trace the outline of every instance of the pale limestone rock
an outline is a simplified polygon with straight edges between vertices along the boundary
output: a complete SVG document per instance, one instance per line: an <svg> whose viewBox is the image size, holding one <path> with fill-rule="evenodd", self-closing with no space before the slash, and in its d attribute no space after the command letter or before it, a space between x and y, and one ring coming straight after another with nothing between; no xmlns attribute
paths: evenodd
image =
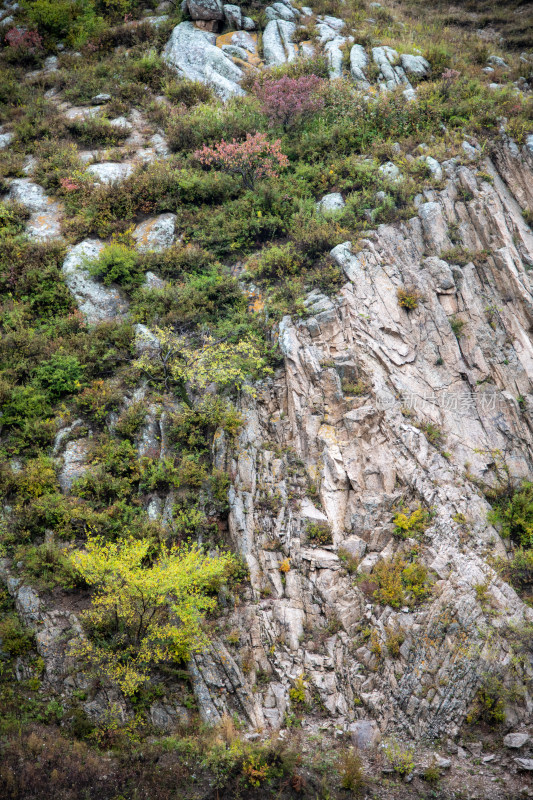
<svg viewBox="0 0 533 800"><path fill-rule="evenodd" d="M90 324L123 316L128 309L128 305L116 288L103 286L91 277L86 266L87 262L97 258L103 247L103 243L97 240L85 240L69 249L62 268L66 284L73 295L80 310Z"/></svg>
<svg viewBox="0 0 533 800"><path fill-rule="evenodd" d="M190 22L182 22L173 29L171 36L163 51L163 59L181 75L192 80L196 80L211 86L218 96L225 100L232 96L245 94L239 84L242 77L242 70L215 45L216 35L198 29Z"/></svg>
<svg viewBox="0 0 533 800"><path fill-rule="evenodd" d="M297 56L297 46L292 40L297 26L293 22L280 19L274 19L269 21L263 33L263 54L266 66L278 66L285 63L293 61Z"/></svg>
<svg viewBox="0 0 533 800"><path fill-rule="evenodd" d="M148 219L136 227L132 235L136 242L137 249L143 253L151 251L160 252L170 247L174 241L175 235L175 230L176 214L166 213L154 218Z"/></svg>
<svg viewBox="0 0 533 800"><path fill-rule="evenodd" d="M334 212L341 211L346 205L341 193L335 192L324 196L316 203L317 210L324 212Z"/></svg>
<svg viewBox="0 0 533 800"><path fill-rule="evenodd" d="M93 176L99 182L105 184L110 184L122 182L132 174L133 170L133 164L126 162L105 162L93 164L87 167L86 171Z"/></svg>
<svg viewBox="0 0 533 800"><path fill-rule="evenodd" d="M230 28L234 28L238 30L242 27L242 12L239 6L230 4L225 4L223 7L225 20L227 24Z"/></svg>
<svg viewBox="0 0 533 800"><path fill-rule="evenodd" d="M353 746L359 750L369 749L374 747L381 741L381 735L377 723L373 720L359 720L350 724L348 728Z"/></svg>
<svg viewBox="0 0 533 800"><path fill-rule="evenodd" d="M224 8L221 0L187 0L187 5L190 16L194 20L215 20L222 21L224 18Z"/></svg>
<svg viewBox="0 0 533 800"><path fill-rule="evenodd" d="M63 465L58 478L61 489L65 493L69 493L73 483L86 472L89 449L89 441L86 439L78 439L67 443L63 455Z"/></svg>
<svg viewBox="0 0 533 800"><path fill-rule="evenodd" d="M528 733L524 732L514 732L506 735L503 739L503 744L508 748L514 749L518 749L523 747L530 743L530 737Z"/></svg>
<svg viewBox="0 0 533 800"><path fill-rule="evenodd" d="M431 68L429 62L423 57L419 55L402 54L400 58L401 65L407 74L416 76L418 78L426 77L429 73Z"/></svg>
<svg viewBox="0 0 533 800"><path fill-rule="evenodd" d="M368 64L368 56L362 45L358 44L354 44L351 49L350 54L350 70L353 78L360 88L365 89L369 88L370 85L364 71Z"/></svg>

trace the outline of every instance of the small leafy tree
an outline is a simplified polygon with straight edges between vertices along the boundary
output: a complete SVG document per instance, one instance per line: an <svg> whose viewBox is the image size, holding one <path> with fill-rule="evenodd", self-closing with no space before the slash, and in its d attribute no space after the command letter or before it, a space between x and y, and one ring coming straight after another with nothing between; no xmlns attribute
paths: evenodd
<svg viewBox="0 0 533 800"><path fill-rule="evenodd" d="M102 673L118 685L126 695L133 695L149 678L150 669L159 663L169 660L187 660L191 653L201 651L209 642L201 626L205 614L216 606L216 598L210 595L230 573L235 557L227 553L212 557L207 556L196 544L171 547L163 546L154 560L148 564L151 541L147 539L129 539L109 544L99 537L89 538L85 550L78 550L71 555L71 563L87 583L97 589L91 609L84 613L84 621L91 632L88 638L80 638L72 647L72 654L88 662L94 672Z"/></svg>
<svg viewBox="0 0 533 800"><path fill-rule="evenodd" d="M161 329L157 328L153 331L156 338L149 340L149 345L135 364L154 382L163 384L167 391L174 387L185 404L191 406L188 389L204 389L209 383L214 383L221 387L232 385L240 389L249 372L265 368L265 361L255 343L250 337L235 343L206 334L195 344L191 340L169 328Z"/></svg>
<svg viewBox="0 0 533 800"><path fill-rule="evenodd" d="M319 95L319 91L325 82L315 75L303 75L296 78L291 78L287 76L277 79L266 79L261 82L257 81L254 86L254 91L262 104L262 109L268 118L271 125L281 125L285 131L295 126L316 113L324 106L324 99Z"/></svg>
<svg viewBox="0 0 533 800"><path fill-rule="evenodd" d="M277 177L280 168L288 166L288 158L281 152L280 139L270 143L265 134L259 132L255 134L247 134L245 142L237 142L234 138L231 143L222 140L213 147L206 146L194 152L194 156L203 166L214 166L229 174L241 176L245 188L253 189L256 181L266 177Z"/></svg>

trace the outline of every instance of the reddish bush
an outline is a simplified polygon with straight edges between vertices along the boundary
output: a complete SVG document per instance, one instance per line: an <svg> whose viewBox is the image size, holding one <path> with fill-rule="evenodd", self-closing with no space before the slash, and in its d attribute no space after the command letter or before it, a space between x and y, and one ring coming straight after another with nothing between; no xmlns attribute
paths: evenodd
<svg viewBox="0 0 533 800"><path fill-rule="evenodd" d="M297 78L290 78L286 76L276 80L272 79L267 79L262 82L257 81L254 86L255 93L262 103L263 110L269 119L271 125L281 124L285 131L313 115L323 107L324 101L318 92L323 85L324 81L315 75L303 75Z"/></svg>
<svg viewBox="0 0 533 800"><path fill-rule="evenodd" d="M37 31L22 30L18 28L12 28L5 34L5 39L10 49L10 55L16 60L32 59L36 54L42 50L42 38Z"/></svg>
<svg viewBox="0 0 533 800"><path fill-rule="evenodd" d="M223 140L212 147L205 146L194 153L194 157L203 165L217 167L227 173L241 176L245 188L252 189L256 181L268 176L277 177L279 169L288 165L288 159L280 150L280 139L270 143L265 134L257 133L253 135L248 133L245 142L238 142L234 139L231 143Z"/></svg>
<svg viewBox="0 0 533 800"><path fill-rule="evenodd" d="M461 75L461 73L454 69L448 68L443 72L441 76L442 84L442 88L443 94L447 97L453 84L457 82Z"/></svg>

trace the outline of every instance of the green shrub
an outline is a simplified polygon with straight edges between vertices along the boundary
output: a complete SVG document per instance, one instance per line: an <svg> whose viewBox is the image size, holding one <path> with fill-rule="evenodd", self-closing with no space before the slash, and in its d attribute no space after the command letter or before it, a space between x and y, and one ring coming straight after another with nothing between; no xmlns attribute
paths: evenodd
<svg viewBox="0 0 533 800"><path fill-rule="evenodd" d="M84 585L71 564L67 553L49 542L38 546L21 546L16 549L15 554L17 561L22 563L22 569L24 574L31 583L42 590L50 590L57 586L67 590L72 590Z"/></svg>
<svg viewBox="0 0 533 800"><path fill-rule="evenodd" d="M212 98L212 92L210 88L204 84L199 82L186 79L171 79L166 82L163 89L165 96L173 103L178 104L182 103L188 108L201 103L208 103Z"/></svg>
<svg viewBox="0 0 533 800"><path fill-rule="evenodd" d="M464 266L473 259L473 253L469 250L459 245L457 245L449 249L441 251L440 258L454 265Z"/></svg>
<svg viewBox="0 0 533 800"><path fill-rule="evenodd" d="M466 324L466 321L453 315L449 319L451 328L453 332L458 340L463 334L463 330Z"/></svg>
<svg viewBox="0 0 533 800"><path fill-rule="evenodd" d="M392 768L401 776L406 776L412 773L414 769L414 755L415 751L413 745L406 745L393 738L385 740L383 747L384 753Z"/></svg>
<svg viewBox="0 0 533 800"><path fill-rule="evenodd" d="M399 608L404 605L416 606L428 597L433 589L428 571L421 563L414 561L407 564L398 554L392 561L379 561L374 568L371 575L373 581L377 582L378 588L373 591L374 600L382 605L388 605L394 608Z"/></svg>
<svg viewBox="0 0 533 800"><path fill-rule="evenodd" d="M115 427L115 431L118 436L132 441L139 432L145 421L147 413L146 404L142 401L138 401L133 403L121 413Z"/></svg>
<svg viewBox="0 0 533 800"><path fill-rule="evenodd" d="M97 16L93 0L24 0L23 5L27 13L29 22L40 31L57 39L67 38L72 45L81 46L90 36L98 32L103 26L103 20Z"/></svg>
<svg viewBox="0 0 533 800"><path fill-rule="evenodd" d="M430 513L425 509L419 507L413 511L408 515L402 511L397 514L393 520L394 526L394 533L401 538L408 538L412 537L417 538L425 531L430 523Z"/></svg>
<svg viewBox="0 0 533 800"><path fill-rule="evenodd" d="M399 287L397 290L398 304L407 311L414 310L417 308L422 298L419 292L413 287Z"/></svg>
<svg viewBox="0 0 533 800"><path fill-rule="evenodd" d="M5 201L0 203L0 240L8 236L16 236L20 234L24 231L24 222L30 214L23 207L11 202Z"/></svg>
<svg viewBox="0 0 533 800"><path fill-rule="evenodd" d="M99 277L106 286L112 283L117 283L128 288L140 285L145 278L138 267L139 259L137 253L123 244L116 242L104 247L97 259L88 263L88 269L91 275Z"/></svg>
<svg viewBox="0 0 533 800"><path fill-rule="evenodd" d="M89 119L75 120L68 123L68 129L75 138L82 144L89 147L100 146L116 146L129 136L129 131L119 126L111 124L106 118L94 117Z"/></svg>
<svg viewBox="0 0 533 800"><path fill-rule="evenodd" d="M170 442L177 447L191 452L204 453L210 450L213 437L217 429L222 429L230 436L234 436L238 431L242 423L242 419L236 408L230 403L219 397L214 397L207 395L192 407L182 406L179 412L172 415L169 420L168 437Z"/></svg>
<svg viewBox="0 0 533 800"><path fill-rule="evenodd" d="M77 395L76 402L80 410L88 414L96 423L102 423L110 411L117 411L123 397L123 391L118 383L113 380L104 381L103 379L96 379L89 384L86 388Z"/></svg>
<svg viewBox="0 0 533 800"><path fill-rule="evenodd" d="M57 351L49 360L42 363L34 372L34 381L36 385L46 391L52 402L54 402L64 395L75 392L80 388L83 375L83 369L76 356L68 355Z"/></svg>
<svg viewBox="0 0 533 800"><path fill-rule="evenodd" d="M200 275L188 275L180 282L167 284L162 288L143 288L136 292L132 304L132 313L136 319L146 324L161 327L174 326L178 327L183 326L193 327L216 324L227 316L241 316L245 309L246 301L237 280L219 267L213 266Z"/></svg>
<svg viewBox="0 0 533 800"><path fill-rule="evenodd" d="M247 268L254 277L271 280L297 274L300 270L303 262L301 254L296 251L293 243L289 242L283 245L272 245L262 250L259 255L249 260L247 264Z"/></svg>
<svg viewBox="0 0 533 800"><path fill-rule="evenodd" d="M325 522L311 522L309 521L306 526L306 535L309 541L318 545L327 545L332 544L332 533L329 524Z"/></svg>
<svg viewBox="0 0 533 800"><path fill-rule="evenodd" d="M511 584L523 598L526 603L533 604L533 548L520 548L513 552L512 556L509 560L501 559L497 562L497 567L499 572L505 580Z"/></svg>
<svg viewBox="0 0 533 800"><path fill-rule="evenodd" d="M297 707L305 705L307 697L306 684L304 673L296 678L294 682L294 686L289 690L289 695L292 705Z"/></svg>
<svg viewBox="0 0 533 800"><path fill-rule="evenodd" d="M0 620L0 635L1 649L12 657L19 657L28 653L34 645L34 635L21 622L17 614L12 613L3 616Z"/></svg>
<svg viewBox="0 0 533 800"><path fill-rule="evenodd" d="M533 482L524 481L519 488L500 498L493 500L493 508L488 517L490 523L495 525L499 528L501 535L526 548L533 548Z"/></svg>
<svg viewBox="0 0 533 800"><path fill-rule="evenodd" d="M13 427L22 428L29 422L45 416L50 410L50 405L47 395L43 392L31 386L18 386L13 388L10 398L2 405L2 424L7 427Z"/></svg>
<svg viewBox="0 0 533 800"><path fill-rule="evenodd" d="M400 648L405 640L406 636L404 629L400 626L398 628L394 628L391 626L385 626L386 638L385 642L390 655L394 658L398 658L400 655Z"/></svg>
<svg viewBox="0 0 533 800"><path fill-rule="evenodd" d="M340 778L340 785L343 790L349 791L352 795L359 796L364 792L367 783L364 772L364 768L362 760L359 754L352 748L341 753L338 766Z"/></svg>
<svg viewBox="0 0 533 800"><path fill-rule="evenodd" d="M468 723L473 724L483 721L492 726L499 726L505 722L504 688L501 679L496 675L484 675L482 683L477 692L474 701L466 719Z"/></svg>

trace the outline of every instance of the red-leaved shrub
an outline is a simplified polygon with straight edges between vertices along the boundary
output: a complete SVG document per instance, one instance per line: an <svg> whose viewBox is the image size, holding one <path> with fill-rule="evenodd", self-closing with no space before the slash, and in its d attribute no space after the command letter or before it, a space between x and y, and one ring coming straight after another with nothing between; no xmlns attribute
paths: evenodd
<svg viewBox="0 0 533 800"><path fill-rule="evenodd" d="M42 50L42 38L37 31L22 30L18 28L12 28L5 34L5 39L10 49L10 55L16 60L21 60L30 59Z"/></svg>
<svg viewBox="0 0 533 800"><path fill-rule="evenodd" d="M303 75L297 78L292 78L285 76L279 79L266 79L261 82L257 81L254 86L254 92L261 102L264 112L267 116L271 125L281 124L285 131L303 121L319 111L324 106L324 101L319 92L325 82L315 75Z"/></svg>
<svg viewBox="0 0 533 800"><path fill-rule="evenodd" d="M241 175L245 189L252 189L256 181L266 177L274 177L278 175L279 169L288 165L288 159L281 151L279 139L271 143L263 133L247 134L245 142L237 142L234 138L232 142L227 142L223 140L212 147L205 146L194 153L194 157L204 166L214 166L229 174Z"/></svg>

